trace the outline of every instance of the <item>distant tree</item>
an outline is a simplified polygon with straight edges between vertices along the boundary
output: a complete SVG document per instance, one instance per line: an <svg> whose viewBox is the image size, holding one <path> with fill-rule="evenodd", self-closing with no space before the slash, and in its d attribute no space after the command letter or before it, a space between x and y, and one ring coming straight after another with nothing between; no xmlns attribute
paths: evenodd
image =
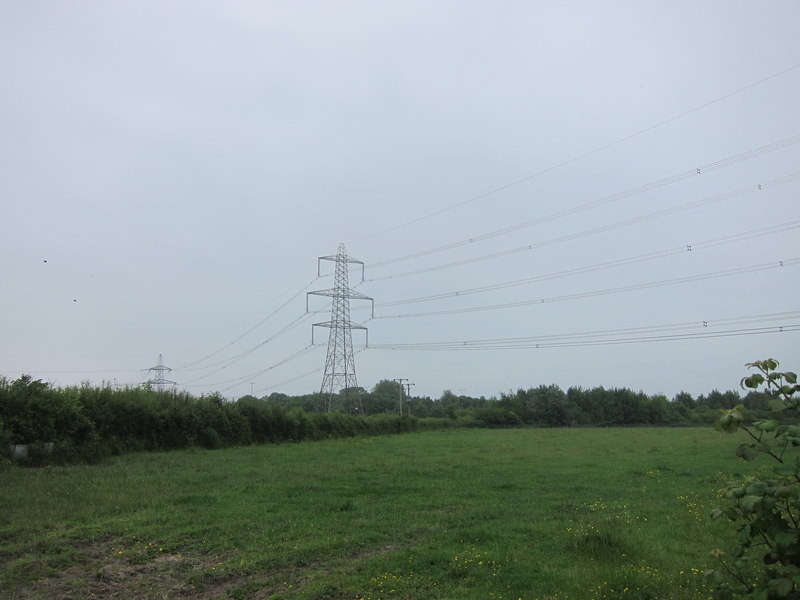
<svg viewBox="0 0 800 600"><path fill-rule="evenodd" d="M584 425L592 423L592 410L589 395L581 386L567 388L566 398L574 410L574 414L575 424Z"/></svg>
<svg viewBox="0 0 800 600"><path fill-rule="evenodd" d="M584 414L584 422L596 425L608 425L619 422L621 418L618 408L611 395L611 391L601 386L582 391L581 395L576 394L575 401Z"/></svg>
<svg viewBox="0 0 800 600"><path fill-rule="evenodd" d="M430 397L416 398L413 407L414 415L420 417L447 418L455 418L455 411L454 407L448 407L442 404L441 401L431 399Z"/></svg>
<svg viewBox="0 0 800 600"><path fill-rule="evenodd" d="M338 397L333 406L333 410L349 414L365 414L364 401L367 395L366 389L357 386L356 387L348 388L340 390Z"/></svg>
<svg viewBox="0 0 800 600"><path fill-rule="evenodd" d="M649 410L649 417L648 424L659 425L675 422L669 401L665 395L658 394L649 398L649 403L646 398L645 402Z"/></svg>
<svg viewBox="0 0 800 600"><path fill-rule="evenodd" d="M502 393L497 403L498 406L517 415L523 423L531 424L533 421L533 413L531 405L528 398L528 393L521 388L514 393Z"/></svg>
<svg viewBox="0 0 800 600"><path fill-rule="evenodd" d="M669 409L673 416L670 422L680 422L687 423L692 421L693 413L697 404L693 396L689 392L681 391L674 397L670 403Z"/></svg>
<svg viewBox="0 0 800 600"><path fill-rule="evenodd" d="M755 411L765 411L769 410L769 403L773 398L774 396L768 392L752 390L742 399L743 406L747 409Z"/></svg>
<svg viewBox="0 0 800 600"><path fill-rule="evenodd" d="M448 404L459 405L459 398L451 389L447 389L442 392L439 401L443 404Z"/></svg>
<svg viewBox="0 0 800 600"><path fill-rule="evenodd" d="M399 396L401 392L400 384L396 381L384 379L380 381L373 387L371 392L364 400L365 406L364 406L366 414L387 413L399 413Z"/></svg>
<svg viewBox="0 0 800 600"><path fill-rule="evenodd" d="M696 408L697 403L693 396L689 392L681 391L673 398L673 402L682 405L688 409Z"/></svg>
<svg viewBox="0 0 800 600"><path fill-rule="evenodd" d="M531 388L527 390L519 389L513 394L503 394L497 402L498 406L517 415L522 422L529 424L539 424L554 427L569 426L577 422L580 411L578 407L572 399L568 399L567 395L557 385L541 385L536 388Z"/></svg>
<svg viewBox="0 0 800 600"><path fill-rule="evenodd" d="M483 407L474 410L473 416L483 427L505 427L519 425L523 423L520 419L514 412L503 408L498 405Z"/></svg>
<svg viewBox="0 0 800 600"><path fill-rule="evenodd" d="M700 395L697 400L697 404L700 405L716 409L732 409L740 403L741 399L738 393L734 391L727 391L723 393L718 390L714 389L706 396Z"/></svg>
<svg viewBox="0 0 800 600"><path fill-rule="evenodd" d="M528 396L531 403L534 422L540 424L553 427L564 427L572 425L571 412L566 395L557 385L540 386L528 391Z"/></svg>

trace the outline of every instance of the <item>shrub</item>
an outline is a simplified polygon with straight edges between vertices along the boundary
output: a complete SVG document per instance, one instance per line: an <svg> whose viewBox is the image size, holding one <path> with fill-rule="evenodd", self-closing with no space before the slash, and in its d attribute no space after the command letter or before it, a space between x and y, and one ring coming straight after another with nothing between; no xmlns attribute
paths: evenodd
<svg viewBox="0 0 800 600"><path fill-rule="evenodd" d="M795 372L777 372L779 364L774 358L747 364L757 372L742 379L741 386L752 391L764 386L772 395L769 405L774 415L772 419L755 421L749 426L744 419L741 405L724 411L716 426L718 430L728 433L743 431L749 439L737 447L736 456L749 461L763 456L776 463L771 477L753 476L742 481L730 483L724 494L725 504L711 512L712 518L727 518L736 530L736 542L728 552L718 550L713 553L719 562L719 568L706 573L716 591L716 597L724 600L737 596L765 600L800 597L800 450L800 426L785 417L795 417L800 409L800 399L796 396L800 389Z"/></svg>
<svg viewBox="0 0 800 600"><path fill-rule="evenodd" d="M474 413L475 420L483 427L505 427L519 425L523 423L517 414L509 410L504 409L500 407L494 406L477 409Z"/></svg>

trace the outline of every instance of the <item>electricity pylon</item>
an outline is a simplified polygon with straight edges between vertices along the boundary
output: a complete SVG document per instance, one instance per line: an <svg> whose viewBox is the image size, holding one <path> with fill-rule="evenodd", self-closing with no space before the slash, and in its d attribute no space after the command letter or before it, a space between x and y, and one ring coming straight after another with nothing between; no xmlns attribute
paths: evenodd
<svg viewBox="0 0 800 600"><path fill-rule="evenodd" d="M154 373L146 383L152 386L159 391L163 391L164 387L168 385L177 385L175 381L166 380L164 376L165 372L170 372L172 369L164 365L163 360L163 355L159 354L158 362L157 365L148 369L148 373Z"/></svg>
<svg viewBox="0 0 800 600"><path fill-rule="evenodd" d="M341 390L344 389L345 401L349 400L349 391L358 386L356 377L352 343L352 329L360 329L366 332L367 328L350 320L349 299L368 300L372 302L372 309L374 317L374 299L351 289L348 283L348 264L358 264L362 265L362 282L364 278L364 263L347 255L344 244L339 244L336 256L324 256L318 258L318 276L322 260L335 261L334 287L330 289L307 292L307 304L306 308L308 312L308 295L331 296L331 321L312 324L312 345L313 343L313 328L318 326L330 328L325 370L320 391L326 403L326 410L330 412L334 396Z"/></svg>

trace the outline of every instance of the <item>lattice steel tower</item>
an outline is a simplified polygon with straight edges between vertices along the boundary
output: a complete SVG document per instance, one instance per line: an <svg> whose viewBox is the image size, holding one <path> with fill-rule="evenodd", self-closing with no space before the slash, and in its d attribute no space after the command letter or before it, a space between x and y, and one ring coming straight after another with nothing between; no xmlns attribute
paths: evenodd
<svg viewBox="0 0 800 600"><path fill-rule="evenodd" d="M176 382L165 379L165 372L170 372L172 369L164 365L163 360L163 355L159 354L157 365L148 369L148 373L155 373L148 380L146 383L151 385L159 391L163 391L164 387L168 385L177 385Z"/></svg>
<svg viewBox="0 0 800 600"><path fill-rule="evenodd" d="M312 324L312 344L313 342L313 328L319 326L330 328L325 370L320 391L326 399L326 410L330 411L334 396L341 390L345 390L345 401L349 400L349 391L358 386L356 377L352 343L352 329L368 330L367 328L350 320L349 299L371 300L374 317L374 299L348 288L348 269L350 264L360 264L362 268L362 282L364 278L364 263L347 255L344 244L340 244L336 255L318 257L318 275L322 260L335 261L334 287L330 289L307 292L307 312L308 310L308 295L330 296L332 300L330 321Z"/></svg>

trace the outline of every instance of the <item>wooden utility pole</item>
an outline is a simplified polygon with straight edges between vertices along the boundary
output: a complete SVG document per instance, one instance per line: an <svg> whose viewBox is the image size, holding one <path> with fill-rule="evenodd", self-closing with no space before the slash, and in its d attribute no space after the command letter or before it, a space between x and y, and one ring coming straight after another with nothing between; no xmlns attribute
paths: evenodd
<svg viewBox="0 0 800 600"><path fill-rule="evenodd" d="M393 379L393 381L398 382L399 386L399 413L402 417L403 413L403 381L408 381L408 378L400 378L398 379Z"/></svg>
<svg viewBox="0 0 800 600"><path fill-rule="evenodd" d="M416 385L413 383L407 383L403 385L405 385L406 389L407 404L409 407L409 415L411 415L411 400L410 387Z"/></svg>

